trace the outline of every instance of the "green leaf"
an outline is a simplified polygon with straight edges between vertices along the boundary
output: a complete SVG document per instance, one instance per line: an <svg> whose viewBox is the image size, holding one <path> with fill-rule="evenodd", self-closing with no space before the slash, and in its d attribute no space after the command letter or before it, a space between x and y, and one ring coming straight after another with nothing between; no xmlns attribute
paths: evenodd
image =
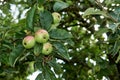
<svg viewBox="0 0 120 80"><path fill-rule="evenodd" d="M35 80L44 80L44 76L41 72L40 75L39 73Z"/></svg>
<svg viewBox="0 0 120 80"><path fill-rule="evenodd" d="M114 12L115 13L119 15L120 13L119 14L120 10L120 7L115 7L117 8L113 8L115 9Z"/></svg>
<svg viewBox="0 0 120 80"><path fill-rule="evenodd" d="M42 45L40 44L36 44L34 47L34 54L37 56L39 56L42 50Z"/></svg>
<svg viewBox="0 0 120 80"><path fill-rule="evenodd" d="M111 0L105 0L105 3L107 6L113 3L115 1Z"/></svg>
<svg viewBox="0 0 120 80"><path fill-rule="evenodd" d="M120 7L115 7L113 12L110 12L111 17L117 21L120 22L120 15L119 10L120 12Z"/></svg>
<svg viewBox="0 0 120 80"><path fill-rule="evenodd" d="M100 36L104 33L108 32L109 29L107 28L100 28L99 30L95 32L95 36L98 37Z"/></svg>
<svg viewBox="0 0 120 80"><path fill-rule="evenodd" d="M93 0L89 0L93 5L97 4L95 2L97 1Z"/></svg>
<svg viewBox="0 0 120 80"><path fill-rule="evenodd" d="M55 74L53 72L50 67L46 66L45 65L44 70L46 72L42 72L44 73L45 80L56 80Z"/></svg>
<svg viewBox="0 0 120 80"><path fill-rule="evenodd" d="M49 30L53 21L53 19L52 14L48 11L44 10L46 11L41 11L40 14L40 21L41 25L44 29Z"/></svg>
<svg viewBox="0 0 120 80"><path fill-rule="evenodd" d="M111 2L117 3L115 4L120 4L120 1L118 0L111 0ZM112 4L113 4L114 3L112 3Z"/></svg>
<svg viewBox="0 0 120 80"><path fill-rule="evenodd" d="M42 73L41 73L37 76L35 80L56 80L56 79L55 75L51 69L51 68L46 65L43 67L43 69Z"/></svg>
<svg viewBox="0 0 120 80"><path fill-rule="evenodd" d="M45 80L52 80L50 77L50 75L46 69L45 76Z"/></svg>
<svg viewBox="0 0 120 80"><path fill-rule="evenodd" d="M69 45L74 47L75 44L73 40L72 42L72 39L66 39L68 40L64 40L64 42L69 44Z"/></svg>
<svg viewBox="0 0 120 80"><path fill-rule="evenodd" d="M35 62L34 66L36 70L44 71L43 70L43 66L42 61L40 62L41 61L37 62L39 61Z"/></svg>
<svg viewBox="0 0 120 80"><path fill-rule="evenodd" d="M9 60L9 64L13 67L14 67L16 62L22 53L24 49L22 46L23 45L18 45L18 46L14 48L12 52L10 53Z"/></svg>
<svg viewBox="0 0 120 80"><path fill-rule="evenodd" d="M30 28L28 29L33 30L33 24L34 16L36 8L36 5L32 6L34 7L30 7L32 8L28 11L26 20L26 24L27 28Z"/></svg>
<svg viewBox="0 0 120 80"><path fill-rule="evenodd" d="M43 4L46 0L37 0L39 4Z"/></svg>
<svg viewBox="0 0 120 80"><path fill-rule="evenodd" d="M118 63L120 60L120 51L116 61L114 62Z"/></svg>
<svg viewBox="0 0 120 80"><path fill-rule="evenodd" d="M0 54L0 62L5 64L9 64L9 55L4 53L2 54Z"/></svg>
<svg viewBox="0 0 120 80"><path fill-rule="evenodd" d="M115 32L120 24L120 23L114 23L116 24L112 23L109 23L109 29L111 29L113 33Z"/></svg>
<svg viewBox="0 0 120 80"><path fill-rule="evenodd" d="M52 66L56 74L60 74L62 72L61 65L55 62L57 61L54 59L48 63L51 67Z"/></svg>
<svg viewBox="0 0 120 80"><path fill-rule="evenodd" d="M88 8L84 13L82 17L85 18L86 16L93 15L102 15L106 17L108 17L105 12L101 11L97 9L96 10L93 8Z"/></svg>
<svg viewBox="0 0 120 80"><path fill-rule="evenodd" d="M66 48L65 47L62 43L58 42L54 42L53 45L56 49L58 51L57 54L61 56L63 58L67 60L69 60L69 55Z"/></svg>
<svg viewBox="0 0 120 80"><path fill-rule="evenodd" d="M69 4L65 3L66 2L58 1L60 2L56 2L53 7L54 12L55 11L59 11L68 7L69 7Z"/></svg>
<svg viewBox="0 0 120 80"><path fill-rule="evenodd" d="M116 40L112 50L111 51L113 56L115 56L118 52L120 48L120 40L117 40L117 42Z"/></svg>
<svg viewBox="0 0 120 80"><path fill-rule="evenodd" d="M72 35L70 33L63 29L54 29L50 31L50 37L56 39L63 39L72 38Z"/></svg>
<svg viewBox="0 0 120 80"><path fill-rule="evenodd" d="M111 18L116 20L117 23L119 17L119 16L120 15L113 12L108 13L110 14Z"/></svg>

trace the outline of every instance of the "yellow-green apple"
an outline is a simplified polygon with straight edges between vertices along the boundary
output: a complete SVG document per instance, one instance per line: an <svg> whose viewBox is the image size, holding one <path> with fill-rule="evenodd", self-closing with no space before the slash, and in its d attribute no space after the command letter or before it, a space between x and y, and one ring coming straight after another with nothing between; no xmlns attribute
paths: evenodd
<svg viewBox="0 0 120 80"><path fill-rule="evenodd" d="M48 43L44 43L43 46L42 50L42 54L47 55L48 55L52 52L53 48L51 43L47 42Z"/></svg>
<svg viewBox="0 0 120 80"><path fill-rule="evenodd" d="M32 36L26 36L23 40L22 42L23 46L27 49L29 49L33 47L34 47L35 43L35 38Z"/></svg>
<svg viewBox="0 0 120 80"><path fill-rule="evenodd" d="M43 43L47 42L49 38L49 34L46 30L42 29L38 29L40 30L36 31L35 36L35 41L39 43Z"/></svg>
<svg viewBox="0 0 120 80"><path fill-rule="evenodd" d="M52 14L53 18L53 22L54 24L59 23L61 19L61 15L57 12L53 12Z"/></svg>

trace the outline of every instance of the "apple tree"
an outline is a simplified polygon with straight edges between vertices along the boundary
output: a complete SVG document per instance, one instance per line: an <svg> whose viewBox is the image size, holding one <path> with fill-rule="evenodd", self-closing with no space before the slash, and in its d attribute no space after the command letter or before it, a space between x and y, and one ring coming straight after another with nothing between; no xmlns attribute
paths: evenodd
<svg viewBox="0 0 120 80"><path fill-rule="evenodd" d="M36 71L41 71L34 80L100 80L104 79L109 80L120 80L120 54L119 50L120 42L119 35L120 37L120 27L119 29L120 23L120 1L118 0L0 0L0 80L27 80L28 76Z"/></svg>

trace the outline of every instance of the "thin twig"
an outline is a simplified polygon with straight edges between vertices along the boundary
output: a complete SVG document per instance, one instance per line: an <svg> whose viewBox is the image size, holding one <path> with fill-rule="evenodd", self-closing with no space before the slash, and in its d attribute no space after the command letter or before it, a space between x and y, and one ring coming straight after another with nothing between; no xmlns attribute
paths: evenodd
<svg viewBox="0 0 120 80"><path fill-rule="evenodd" d="M97 0L95 0L95 3L107 14L108 18L117 23L118 21L111 16L108 12L109 11L105 10L103 5Z"/></svg>

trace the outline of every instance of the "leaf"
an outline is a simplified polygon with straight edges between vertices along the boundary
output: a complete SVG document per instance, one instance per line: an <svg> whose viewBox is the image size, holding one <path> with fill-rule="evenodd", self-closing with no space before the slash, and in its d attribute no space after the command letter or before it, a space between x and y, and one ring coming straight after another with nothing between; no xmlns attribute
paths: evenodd
<svg viewBox="0 0 120 80"><path fill-rule="evenodd" d="M42 74L41 72L38 76L37 76L35 80L56 80L55 74L53 72L50 68L50 66L49 68L46 64L43 68Z"/></svg>
<svg viewBox="0 0 120 80"><path fill-rule="evenodd" d="M64 42L69 44L69 45L74 47L75 44L73 40L72 42L72 39L66 39L68 40L64 40Z"/></svg>
<svg viewBox="0 0 120 80"><path fill-rule="evenodd" d="M36 70L37 70L43 71L43 66L42 61L40 62L35 62L34 66Z"/></svg>
<svg viewBox="0 0 120 80"><path fill-rule="evenodd" d="M72 38L72 35L70 33L63 29L54 29L50 31L50 37L56 39L63 39Z"/></svg>
<svg viewBox="0 0 120 80"><path fill-rule="evenodd" d="M120 60L120 51L116 61L114 62L118 63Z"/></svg>
<svg viewBox="0 0 120 80"><path fill-rule="evenodd" d="M95 33L95 36L99 37L100 36L104 33L108 32L109 29L107 28L100 28L98 32L97 30Z"/></svg>
<svg viewBox="0 0 120 80"><path fill-rule="evenodd" d="M116 7L115 6L114 11L110 12L111 17L117 21L118 22L120 22L120 15L119 10L120 12L120 7Z"/></svg>
<svg viewBox="0 0 120 80"><path fill-rule="evenodd" d="M36 44L34 47L34 54L37 56L39 56L42 50L42 45L40 44Z"/></svg>
<svg viewBox="0 0 120 80"><path fill-rule="evenodd" d="M120 23L117 23L113 24L115 23L110 23L108 28L112 30L113 34L115 32L120 24Z"/></svg>
<svg viewBox="0 0 120 80"><path fill-rule="evenodd" d="M50 77L50 75L46 70L45 75L45 80L52 80ZM53 80L54 80L54 79L53 78Z"/></svg>
<svg viewBox="0 0 120 80"><path fill-rule="evenodd" d="M39 4L43 4L46 0L37 0Z"/></svg>
<svg viewBox="0 0 120 80"><path fill-rule="evenodd" d="M2 54L0 54L0 62L5 64L9 64L9 55L4 53Z"/></svg>
<svg viewBox="0 0 120 80"><path fill-rule="evenodd" d="M40 75L39 73L35 80L44 80L44 76L41 72Z"/></svg>
<svg viewBox="0 0 120 80"><path fill-rule="evenodd" d="M52 66L56 74L60 74L62 72L61 65L55 62L57 61L54 59L48 63L51 67Z"/></svg>
<svg viewBox="0 0 120 80"><path fill-rule="evenodd" d="M62 43L58 42L54 42L53 45L56 49L58 51L57 54L61 56L63 58L67 60L69 60L69 55L66 48L65 47Z"/></svg>
<svg viewBox="0 0 120 80"><path fill-rule="evenodd" d="M111 4L115 3L116 4L120 4L120 1L118 0L111 0L112 3Z"/></svg>
<svg viewBox="0 0 120 80"><path fill-rule="evenodd" d="M89 0L94 6L96 4L95 1L96 0Z"/></svg>
<svg viewBox="0 0 120 80"><path fill-rule="evenodd" d="M56 2L53 6L53 10L55 11L59 11L68 7L69 7L69 4L65 3L66 2L58 1L60 2Z"/></svg>
<svg viewBox="0 0 120 80"><path fill-rule="evenodd" d="M117 8L113 8L115 9L114 12L116 14L120 14L119 11L120 13L120 7L115 7Z"/></svg>
<svg viewBox="0 0 120 80"><path fill-rule="evenodd" d="M23 49L22 45L18 45L18 46L14 48L12 52L10 54L9 59L9 63L13 68L15 65L15 64L22 53L22 52L24 48Z"/></svg>
<svg viewBox="0 0 120 80"><path fill-rule="evenodd" d="M111 49L110 54L111 52L114 57L118 52L120 48L119 46L120 44L120 40L117 40L117 42L116 40L112 50Z"/></svg>
<svg viewBox="0 0 120 80"><path fill-rule="evenodd" d="M27 28L30 28L28 29L33 30L33 24L34 16L36 8L36 5L32 6L34 7L30 7L32 8L28 11L26 19L26 24Z"/></svg>
<svg viewBox="0 0 120 80"><path fill-rule="evenodd" d="M44 69L45 72L44 73L45 80L56 80L55 74L53 72L50 68L51 67L45 66Z"/></svg>
<svg viewBox="0 0 120 80"><path fill-rule="evenodd" d="M82 17L85 18L86 16L93 15L102 15L106 17L108 17L105 12L98 10L99 9L95 10L94 8L88 8L84 13Z"/></svg>
<svg viewBox="0 0 120 80"><path fill-rule="evenodd" d="M44 10L46 11L41 11L40 14L40 21L41 25L44 29L49 30L53 21L53 19L52 14L48 11Z"/></svg>
<svg viewBox="0 0 120 80"><path fill-rule="evenodd" d="M113 0L105 0L105 2L106 6L107 6L113 3Z"/></svg>

